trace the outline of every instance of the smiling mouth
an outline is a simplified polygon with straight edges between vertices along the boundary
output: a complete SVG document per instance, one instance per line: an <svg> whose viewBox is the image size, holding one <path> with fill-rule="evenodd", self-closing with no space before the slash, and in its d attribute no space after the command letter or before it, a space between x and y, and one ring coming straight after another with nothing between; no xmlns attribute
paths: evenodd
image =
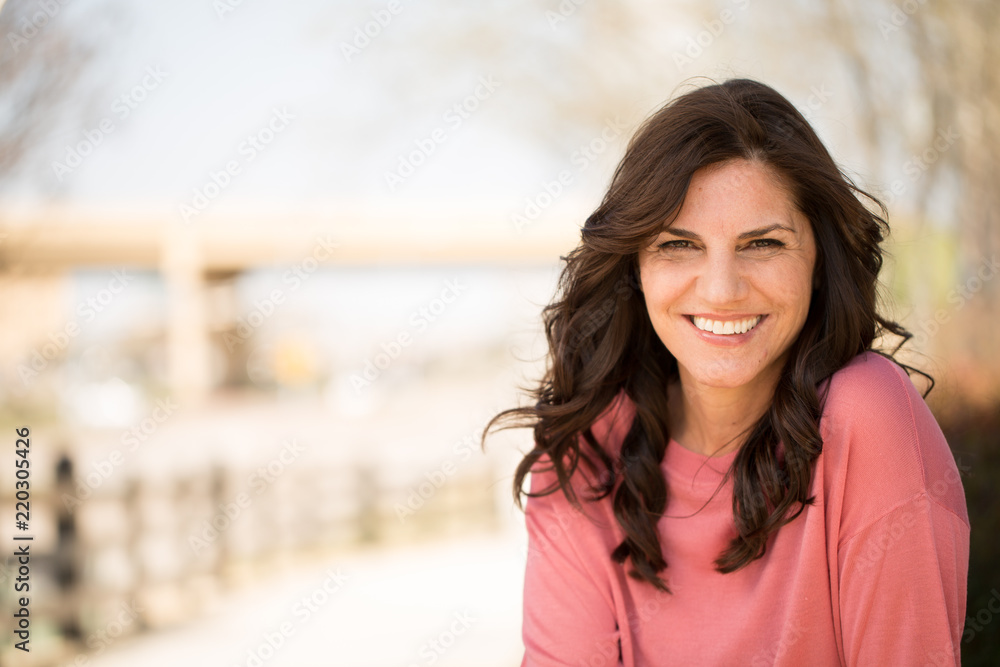
<svg viewBox="0 0 1000 667"><path fill-rule="evenodd" d="M694 325L700 330L720 335L737 335L745 333L751 330L763 319L762 315L736 320L730 320L726 321L714 320L696 316L689 316Z"/></svg>

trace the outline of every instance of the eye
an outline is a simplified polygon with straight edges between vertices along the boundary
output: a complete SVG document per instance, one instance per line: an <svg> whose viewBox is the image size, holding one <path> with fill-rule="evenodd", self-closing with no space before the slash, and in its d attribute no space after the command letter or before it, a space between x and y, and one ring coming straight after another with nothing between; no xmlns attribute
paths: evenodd
<svg viewBox="0 0 1000 667"><path fill-rule="evenodd" d="M681 249L686 249L694 247L689 240L670 240L657 244L657 248L662 250Z"/></svg>
<svg viewBox="0 0 1000 667"><path fill-rule="evenodd" d="M748 248L753 249L777 249L785 246L785 244L777 239L764 238L762 239L755 239L748 244Z"/></svg>

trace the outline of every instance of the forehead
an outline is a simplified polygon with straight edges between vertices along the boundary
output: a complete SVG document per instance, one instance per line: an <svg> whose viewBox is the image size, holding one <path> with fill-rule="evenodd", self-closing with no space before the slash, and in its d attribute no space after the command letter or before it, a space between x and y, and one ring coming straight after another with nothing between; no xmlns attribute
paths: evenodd
<svg viewBox="0 0 1000 667"><path fill-rule="evenodd" d="M747 228L779 223L797 229L808 226L808 221L798 209L790 192L784 181L774 169L759 162L740 159L728 161L698 170L692 177L684 200L678 213L668 225L705 233L712 232L743 231Z"/></svg>

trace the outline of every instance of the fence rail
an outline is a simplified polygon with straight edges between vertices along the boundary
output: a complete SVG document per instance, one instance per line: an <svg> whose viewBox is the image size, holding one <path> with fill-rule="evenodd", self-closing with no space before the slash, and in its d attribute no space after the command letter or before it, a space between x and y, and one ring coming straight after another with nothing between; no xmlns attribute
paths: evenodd
<svg viewBox="0 0 1000 667"><path fill-rule="evenodd" d="M0 664L44 665L73 664L74 656L100 651L117 638L197 618L221 593L272 574L280 566L366 544L403 542L497 527L494 465L487 458L450 476L360 463L320 466L290 466L279 475L265 480L253 470L219 465L204 471L128 477L122 484L101 486L84 500L75 495L80 483L73 458L65 456L56 463L51 485L32 491L32 525L49 527L56 537L40 543L32 558L32 645L42 648L29 657L9 645L0 648ZM0 587L0 608L6 619L14 606L13 586ZM1 497L6 515L13 512L14 499L9 491ZM12 577L9 560L0 571L0 579Z"/></svg>

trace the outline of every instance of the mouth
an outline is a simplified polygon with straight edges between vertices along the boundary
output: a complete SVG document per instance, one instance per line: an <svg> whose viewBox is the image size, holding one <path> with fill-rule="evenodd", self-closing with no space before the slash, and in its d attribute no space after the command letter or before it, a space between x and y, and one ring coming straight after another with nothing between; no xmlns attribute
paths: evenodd
<svg viewBox="0 0 1000 667"><path fill-rule="evenodd" d="M732 320L715 320L703 317L695 316L688 316L689 319L699 330L718 335L733 336L747 333L756 327L764 317L763 315L757 315L744 318Z"/></svg>

